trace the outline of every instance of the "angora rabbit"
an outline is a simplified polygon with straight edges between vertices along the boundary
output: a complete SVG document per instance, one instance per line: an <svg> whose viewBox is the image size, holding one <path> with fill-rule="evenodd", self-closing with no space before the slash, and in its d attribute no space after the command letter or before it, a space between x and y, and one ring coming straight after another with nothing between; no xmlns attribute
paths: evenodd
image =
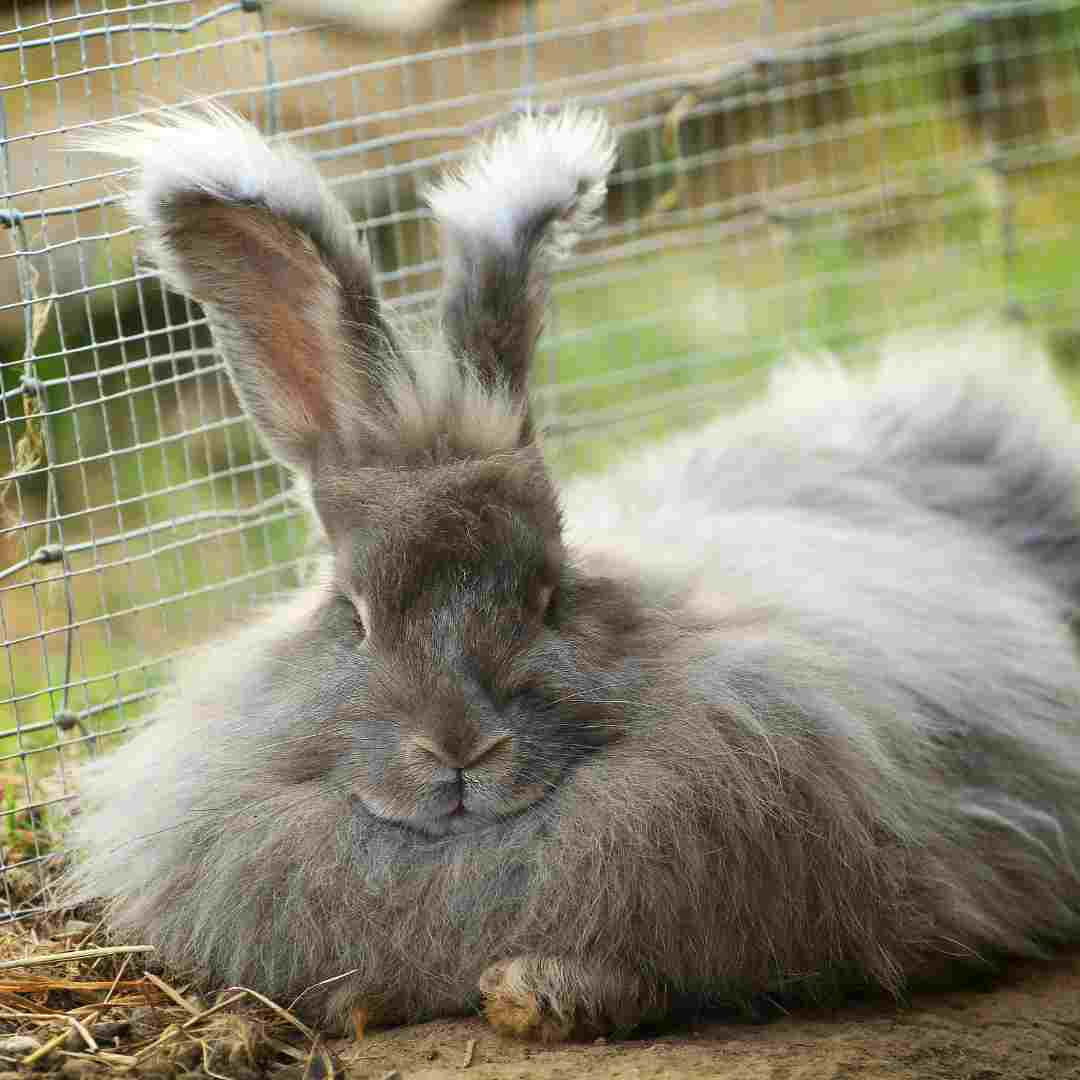
<svg viewBox="0 0 1080 1080"><path fill-rule="evenodd" d="M103 145L139 167L130 208L167 283L202 302L241 399L273 452L300 477L329 544L325 580L199 659L153 724L86 775L69 898L105 897L114 927L156 946L163 960L216 984L247 984L338 1030L357 1007L382 1023L461 1013L481 1005L499 1031L548 1040L624 1031L687 1006L871 984L893 991L958 962L1029 953L1076 934L1080 912L1080 673L1069 618L1080 589L1079 447L1047 372L1020 373L965 346L939 363L890 362L873 383L796 365L784 391L755 409L561 496L546 469L527 398L549 269L600 208L615 142L600 115L573 110L518 118L427 196L443 232L447 272L438 340L414 348L382 308L352 223L310 164L225 113L129 128Z"/></svg>

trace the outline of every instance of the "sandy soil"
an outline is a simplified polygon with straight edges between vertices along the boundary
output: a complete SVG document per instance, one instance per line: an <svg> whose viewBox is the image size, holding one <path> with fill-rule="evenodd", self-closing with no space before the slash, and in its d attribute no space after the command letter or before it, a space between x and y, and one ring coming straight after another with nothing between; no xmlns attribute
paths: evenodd
<svg viewBox="0 0 1080 1080"><path fill-rule="evenodd" d="M496 1036L478 1019L369 1032L362 1041L334 1045L352 1080L382 1080L396 1070L402 1080L590 1080L686 1080L707 1077L725 1080L848 1080L855 1077L888 1080L1067 1080L1080 1077L1080 953L1079 949L1045 963L1015 964L1005 977L975 989L916 995L905 1008L881 1001L853 1003L836 1010L792 1013L766 1024L703 1023L644 1040L552 1047L525 1046ZM468 1070L463 1068L471 1039L475 1041Z"/></svg>

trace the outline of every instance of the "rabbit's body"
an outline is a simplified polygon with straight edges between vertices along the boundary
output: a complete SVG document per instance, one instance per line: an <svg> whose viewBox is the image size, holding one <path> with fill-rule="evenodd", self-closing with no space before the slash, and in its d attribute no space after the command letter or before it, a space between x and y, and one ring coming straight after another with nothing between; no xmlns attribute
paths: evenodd
<svg viewBox="0 0 1080 1080"><path fill-rule="evenodd" d="M571 168L563 188L546 136L586 150L582 175L601 178L609 150L598 131L573 121L526 124L516 149L544 150L554 179L531 210L485 218L476 187L501 191L499 147L433 200L452 241L445 321L452 354L469 356L475 382L442 353L406 361L391 347L347 424L336 426L317 371L294 389L304 408L294 412L250 381L298 379L295 349L281 360L228 300L208 309L245 399L279 454L306 476L332 548L325 581L198 660L155 724L88 774L75 891L110 898L115 922L157 945L165 959L219 981L255 986L336 1027L359 1005L382 1021L467 1011L484 991L489 1017L503 1030L549 1038L630 1026L683 1000L740 1000L759 992L875 982L893 990L951 960L1027 951L1076 934L1080 905L1080 672L1068 619L1080 582L1080 519L1076 512L1077 443L1044 374L1009 376L999 362L939 380L896 362L870 387L823 368L743 418L685 438L565 494L565 528L532 436L522 388L541 301L534 269L515 260L537 254L536 211L557 228L593 196ZM172 192L142 211L166 272L195 296L217 296L216 273L171 213L187 205ZM244 214L279 213L275 227L302 226L340 279L338 241L267 199L230 198L217 181L197 188L238 215L236 252L257 265L262 237ZM142 151L150 205L160 161ZM351 373L337 372L335 388L352 394ZM392 329L367 330L368 351ZM312 418L335 439L307 435Z"/></svg>

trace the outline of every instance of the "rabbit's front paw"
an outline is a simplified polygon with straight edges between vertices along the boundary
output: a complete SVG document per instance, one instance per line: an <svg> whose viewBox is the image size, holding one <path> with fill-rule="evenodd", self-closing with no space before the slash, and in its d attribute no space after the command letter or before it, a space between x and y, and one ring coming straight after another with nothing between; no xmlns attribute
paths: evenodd
<svg viewBox="0 0 1080 1080"><path fill-rule="evenodd" d="M487 1019L498 1033L514 1037L545 1042L590 1038L612 1032L620 1034L629 1032L644 1020L660 1018L667 1010L666 994L637 975L555 958L525 955L501 961L489 967L479 979Z"/></svg>
<svg viewBox="0 0 1080 1080"><path fill-rule="evenodd" d="M553 992L555 980L545 976L545 969L558 965L558 961L526 956L501 961L491 966L480 976L479 987L484 997L485 1014L492 1027L500 1034L542 1042L566 1041L574 1032L574 1002L563 1000Z"/></svg>

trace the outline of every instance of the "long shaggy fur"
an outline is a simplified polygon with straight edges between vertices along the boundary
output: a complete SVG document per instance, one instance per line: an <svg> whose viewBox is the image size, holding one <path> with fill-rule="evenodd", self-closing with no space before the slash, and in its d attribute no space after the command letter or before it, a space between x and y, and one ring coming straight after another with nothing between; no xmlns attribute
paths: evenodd
<svg viewBox="0 0 1080 1080"><path fill-rule="evenodd" d="M537 221L551 216L551 226L542 237L537 257L551 260L567 254L583 233L591 227L606 194L606 180L615 160L615 143L609 127L599 114L567 109L551 116L524 114L486 144L481 144L458 172L447 176L428 190L426 199L446 231L450 247L446 256L452 260L462 256L460 249L487 246L506 252L515 248L522 234L535 227Z"/></svg>
<svg viewBox="0 0 1080 1080"><path fill-rule="evenodd" d="M132 220L148 231L147 246L159 270L178 291L194 294L198 287L183 259L174 251L168 239L175 224L170 212L175 203L202 195L211 201L239 206L265 207L272 215L290 223L312 240L329 263L348 263L360 258L355 227L344 207L333 196L312 163L285 143L272 147L251 124L233 112L208 104L197 111L167 111L152 119L110 124L104 133L82 138L81 148L128 162L138 170L139 182L129 193L125 203Z"/></svg>
<svg viewBox="0 0 1080 1080"><path fill-rule="evenodd" d="M615 141L605 119L598 113L569 109L553 115L523 114L474 151L460 170L427 191L427 199L443 231L446 265L442 323L445 339L455 355L465 359L490 386L507 386L517 397L524 397L534 348L543 317L548 272L594 224L605 195L607 177L615 162Z"/></svg>
<svg viewBox="0 0 1080 1080"><path fill-rule="evenodd" d="M330 543L324 581L197 659L149 728L86 773L69 897L105 897L113 923L205 981L251 985L334 1027L358 1004L385 1022L465 1012L484 996L491 1021L506 1033L549 1039L627 1029L681 1005L743 999L764 991L816 994L867 982L899 993L908 981L1077 938L1080 922L1080 675L1069 617L1080 585L1079 440L1051 378L1028 343L995 335L895 347L872 379L812 361L790 367L767 400L738 418L674 441L621 468L556 493L526 422L500 441L471 442L430 416L405 448L356 439L378 387L385 433L395 431L398 392L436 359L472 370L478 391L524 409L519 353L461 354L463 342L491 343L491 313L503 308L532 327L554 219L532 197L601 168L599 120L528 121L513 143L486 152L443 210L482 255L449 275L447 339L418 359L395 342L375 357L337 343L296 367L242 319L221 341L239 378L276 380L316 405L335 393L334 439L298 461ZM282 424L311 442L302 410L252 410L273 446L285 445ZM509 182L510 166L549 141L551 177L531 188ZM180 257L198 267L212 238L195 231ZM323 203L290 214L320 221Z"/></svg>

